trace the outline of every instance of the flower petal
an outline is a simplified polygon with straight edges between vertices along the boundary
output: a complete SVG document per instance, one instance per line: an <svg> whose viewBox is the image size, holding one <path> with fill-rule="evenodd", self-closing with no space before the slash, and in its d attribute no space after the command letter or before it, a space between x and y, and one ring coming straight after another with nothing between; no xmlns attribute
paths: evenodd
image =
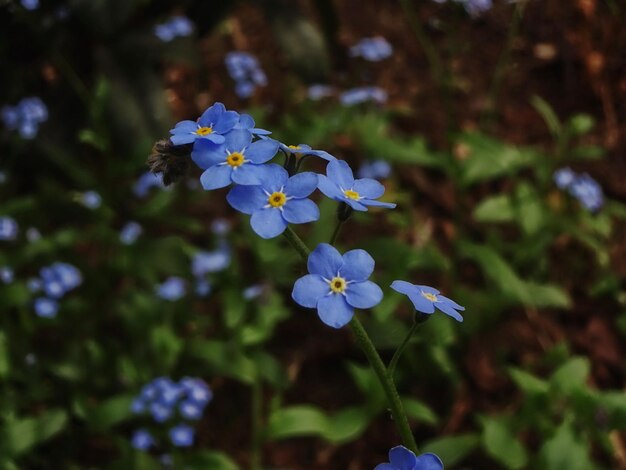
<svg viewBox="0 0 626 470"><path fill-rule="evenodd" d="M438 300L445 303L449 304L453 309L464 311L465 307L462 306L457 303L451 299L442 295L438 295Z"/></svg>
<svg viewBox="0 0 626 470"><path fill-rule="evenodd" d="M245 158L255 163L259 164L264 163L272 159L276 155L278 148L278 143L270 139L265 139L263 140L259 140L251 144L245 151Z"/></svg>
<svg viewBox="0 0 626 470"><path fill-rule="evenodd" d="M353 173L347 162L340 160L332 160L327 166L327 171L326 169L327 176L341 188L345 190L352 188L354 184L354 180Z"/></svg>
<svg viewBox="0 0 626 470"><path fill-rule="evenodd" d="M399 470L414 470L416 467L417 458L413 452L403 446L396 446L389 451L389 459L391 464L395 466Z"/></svg>
<svg viewBox="0 0 626 470"><path fill-rule="evenodd" d="M316 174L311 172L303 172L290 177L285 186L285 193L289 196L300 198L308 197L317 187L318 183L318 178Z"/></svg>
<svg viewBox="0 0 626 470"><path fill-rule="evenodd" d="M345 292L348 304L356 308L364 309L373 307L379 303L383 297L383 293L380 287L376 284L370 281L365 281L361 282L354 282L349 284Z"/></svg>
<svg viewBox="0 0 626 470"><path fill-rule="evenodd" d="M306 223L318 220L320 216L319 208L311 199L294 199L287 202L283 207L283 216L287 222L294 224Z"/></svg>
<svg viewBox="0 0 626 470"><path fill-rule="evenodd" d="M413 304L416 310L426 314L431 314L435 311L435 306L433 302L425 298L421 293L417 292L418 293L414 293L407 295Z"/></svg>
<svg viewBox="0 0 626 470"><path fill-rule="evenodd" d="M347 303L343 295L339 294L331 294L320 298L317 304L317 311L319 316L323 323L334 328L340 328L349 322L352 318L354 314L353 308L349 305Z"/></svg>
<svg viewBox="0 0 626 470"><path fill-rule="evenodd" d="M211 126L217 122L222 114L225 112L225 107L221 102L216 102L210 107L205 110L198 120L198 124L201 126Z"/></svg>
<svg viewBox="0 0 626 470"><path fill-rule="evenodd" d="M295 302L304 307L311 308L316 308L319 299L329 293L329 284L323 280L321 276L313 274L309 274L298 279L295 283L292 293L292 297Z"/></svg>
<svg viewBox="0 0 626 470"><path fill-rule="evenodd" d="M200 178L200 182L205 190L210 190L225 187L231 184L231 176L232 170L230 166L226 165L216 165L206 169Z"/></svg>
<svg viewBox="0 0 626 470"><path fill-rule="evenodd" d="M267 165L257 165L258 169L263 169L257 175L260 180L263 187L266 191L270 192L278 191L285 186L289 177L287 171L279 165L275 164L269 164Z"/></svg>
<svg viewBox="0 0 626 470"><path fill-rule="evenodd" d="M267 197L260 186L234 186L229 192L226 198L230 205L235 209L243 213L250 215L262 208L267 202Z"/></svg>
<svg viewBox="0 0 626 470"><path fill-rule="evenodd" d="M370 277L374 269L375 263L374 259L365 250L359 249L347 251L343 256L343 265L339 273L348 281L364 281Z"/></svg>
<svg viewBox="0 0 626 470"><path fill-rule="evenodd" d="M232 180L236 183L242 185L257 185L261 184L261 180L264 174L264 170L261 167L261 165L257 165L250 163L245 163L233 170L232 175Z"/></svg>
<svg viewBox="0 0 626 470"><path fill-rule="evenodd" d="M228 154L235 152L241 152L251 143L252 139L252 134L248 130L242 129L235 129L230 132L224 136L225 140L224 144Z"/></svg>
<svg viewBox="0 0 626 470"><path fill-rule="evenodd" d="M397 292L402 294L407 295L418 293L417 287L413 284L406 281L400 280L394 280L390 287Z"/></svg>
<svg viewBox="0 0 626 470"><path fill-rule="evenodd" d="M344 196L341 200L347 204L353 209L359 211L367 211L367 207L362 203L366 200L357 201Z"/></svg>
<svg viewBox="0 0 626 470"><path fill-rule="evenodd" d="M332 199L342 201L346 198L340 190L336 183L334 183L331 179L324 175L318 175L318 187L321 192L326 196Z"/></svg>
<svg viewBox="0 0 626 470"><path fill-rule="evenodd" d="M343 262L341 255L334 247L326 243L320 243L308 257L307 265L308 271L312 274L317 274L329 280L336 276L342 266Z"/></svg>
<svg viewBox="0 0 626 470"><path fill-rule="evenodd" d="M418 290L418 292L422 292L435 295L439 295L440 291L432 287L423 285L417 285L415 286Z"/></svg>
<svg viewBox="0 0 626 470"><path fill-rule="evenodd" d="M396 203L389 203L368 199L362 199L358 202L366 206L379 207L388 208L392 209L396 207Z"/></svg>
<svg viewBox="0 0 626 470"><path fill-rule="evenodd" d="M202 169L206 169L219 163L225 162L226 154L223 147L205 139L200 139L194 144L191 156L192 160L196 163L196 165Z"/></svg>
<svg viewBox="0 0 626 470"><path fill-rule="evenodd" d="M184 132L186 133L177 133L170 136L170 140L175 146L188 144L196 140L197 136L195 134Z"/></svg>
<svg viewBox="0 0 626 470"><path fill-rule="evenodd" d="M446 302L440 302L442 301L438 302L435 302L434 305L436 307L441 311L447 315L451 317L460 322L463 322L463 318L451 305Z"/></svg>
<svg viewBox="0 0 626 470"><path fill-rule="evenodd" d="M396 467L392 465L387 463L382 463L384 464L380 464L375 467L374 470L397 470L397 468Z"/></svg>
<svg viewBox="0 0 626 470"><path fill-rule="evenodd" d="M236 125L239 120L239 114L234 111L225 111L219 118L218 122L214 123L214 131L218 133L223 134L231 130Z"/></svg>
<svg viewBox="0 0 626 470"><path fill-rule="evenodd" d="M224 143L226 138L222 135L214 133L203 136L200 136L198 140L206 140L212 142L213 144L220 145Z"/></svg>
<svg viewBox="0 0 626 470"><path fill-rule="evenodd" d="M369 199L376 199L382 196L385 191L385 187L379 182L373 179L365 178L356 180L352 189L357 192L363 197Z"/></svg>
<svg viewBox="0 0 626 470"><path fill-rule="evenodd" d="M259 210L253 213L250 222L253 229L258 235L265 239L273 238L281 234L286 229L287 225L286 221L282 217L281 211L276 208L268 208Z"/></svg>
<svg viewBox="0 0 626 470"><path fill-rule="evenodd" d="M415 468L421 470L443 470L444 468L443 464L440 458L436 455L432 453L426 453L417 457L416 465Z"/></svg>

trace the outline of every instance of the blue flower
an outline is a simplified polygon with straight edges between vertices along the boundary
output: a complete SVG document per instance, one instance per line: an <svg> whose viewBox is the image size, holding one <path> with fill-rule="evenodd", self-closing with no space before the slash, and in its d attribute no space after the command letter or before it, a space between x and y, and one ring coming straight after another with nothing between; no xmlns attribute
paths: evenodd
<svg viewBox="0 0 626 470"><path fill-rule="evenodd" d="M241 98L249 98L254 92L257 86L267 86L267 77L261 68L258 61L253 55L246 52L234 51L227 54L225 58L226 67L230 76L236 82L235 89L236 94Z"/></svg>
<svg viewBox="0 0 626 470"><path fill-rule="evenodd" d="M380 104L386 103L388 97L386 91L378 87L357 87L343 92L340 96L340 102L345 106L351 106L370 101Z"/></svg>
<svg viewBox="0 0 626 470"><path fill-rule="evenodd" d="M170 140L175 145L182 145L191 143L198 140L213 144L221 144L225 142L224 134L232 130L239 121L239 116L237 112L233 111L227 111L225 107L222 103L217 102L203 113L197 122L189 120L182 121L176 124L175 128L170 131L171 135Z"/></svg>
<svg viewBox="0 0 626 470"><path fill-rule="evenodd" d="M156 187L165 188L165 184L163 183L162 174L155 174L149 171L142 174L138 179L133 187L133 191L136 196L140 198L147 196L149 191L152 187Z"/></svg>
<svg viewBox="0 0 626 470"><path fill-rule="evenodd" d="M248 131L254 135L264 136L272 133L264 129L256 128L254 119L250 115L246 114L241 114L238 124L235 127L235 129L243 129Z"/></svg>
<svg viewBox="0 0 626 470"><path fill-rule="evenodd" d="M208 281L204 279L198 279L196 282L195 287L195 291L196 295L200 297L204 297L208 296L211 292L212 288L212 284Z"/></svg>
<svg viewBox="0 0 626 470"><path fill-rule="evenodd" d="M260 140L252 143L252 134L245 130L234 130L227 134L224 145L216 147L207 141L201 140L196 143L192 152L192 158L199 167L205 170L200 179L202 185L205 190L217 189L228 186L232 182L243 185L251 185L260 184L260 180L268 166L263 164L273 158L277 151L278 144L270 139Z"/></svg>
<svg viewBox="0 0 626 470"><path fill-rule="evenodd" d="M457 310L463 311L466 309L445 296L441 295L439 291L429 286L415 285L405 281L397 280L391 284L391 288L400 293L408 296L417 311L427 314L431 314L435 311L435 307L447 315L462 323L464 318L459 314Z"/></svg>
<svg viewBox="0 0 626 470"><path fill-rule="evenodd" d="M196 401L192 400L184 400L179 405L179 411L182 417L186 419L193 420L199 420L202 416L204 407Z"/></svg>
<svg viewBox="0 0 626 470"><path fill-rule="evenodd" d="M17 239L18 230L19 230L17 222L13 218L6 216L0 218L0 241L8 241Z"/></svg>
<svg viewBox="0 0 626 470"><path fill-rule="evenodd" d="M443 470L443 464L438 456L432 453L426 453L417 457L412 451L402 446L396 446L389 451L389 459L390 463L385 463L377 465L373 470Z"/></svg>
<svg viewBox="0 0 626 470"><path fill-rule="evenodd" d="M58 301L42 297L35 299L34 304L34 309L37 316L44 318L52 318L56 317L59 307Z"/></svg>
<svg viewBox="0 0 626 470"><path fill-rule="evenodd" d="M41 239L41 234L37 228L33 227L29 227L26 232L26 238L28 241L32 243L37 241Z"/></svg>
<svg viewBox="0 0 626 470"><path fill-rule="evenodd" d="M37 134L40 123L46 121L48 117L48 109L41 99L37 97L25 97L15 106L4 106L0 113L6 127L10 130L17 130L24 139L33 139Z"/></svg>
<svg viewBox="0 0 626 470"><path fill-rule="evenodd" d="M162 423L166 421L171 417L173 413L172 406L166 404L160 401L156 401L151 403L149 407L150 412L154 420L159 423Z"/></svg>
<svg viewBox="0 0 626 470"><path fill-rule="evenodd" d="M250 223L254 231L263 238L273 238L283 233L289 223L296 224L311 222L319 219L319 209L313 201L307 198L317 187L317 178L315 174L308 172L300 173L289 178L287 171L276 165L268 167L268 173L259 186L237 186L231 189L227 196L227 200L232 207L246 214L251 215Z"/></svg>
<svg viewBox="0 0 626 470"><path fill-rule="evenodd" d="M180 382L180 384L189 399L195 401L195 402L204 406L213 399L213 394L210 388L203 380L189 377L185 377Z"/></svg>
<svg viewBox="0 0 626 470"><path fill-rule="evenodd" d="M79 286L82 282L82 276L79 270L74 266L67 263L63 263L57 262L40 270L40 275L43 285L44 292L50 297L57 299L62 297L69 291Z"/></svg>
<svg viewBox="0 0 626 470"><path fill-rule="evenodd" d="M350 55L354 57L361 57L367 61L376 62L383 60L391 56L394 50L387 40L381 37L374 37L372 38L365 38L361 40L354 46L350 48Z"/></svg>
<svg viewBox="0 0 626 470"><path fill-rule="evenodd" d="M553 176L555 183L559 189L563 190L569 188L576 178L577 177L576 173L569 168L565 167L567 168L562 168L556 171Z"/></svg>
<svg viewBox="0 0 626 470"><path fill-rule="evenodd" d="M14 278L14 273L13 269L7 266L1 266L0 269L0 281L5 284L9 284L13 282Z"/></svg>
<svg viewBox="0 0 626 470"><path fill-rule="evenodd" d="M27 287L30 292L37 292L42 289L43 285L42 281L38 278L29 278L27 282Z"/></svg>
<svg viewBox="0 0 626 470"><path fill-rule="evenodd" d="M288 156L292 155L301 156L306 156L310 155L317 156L330 162L338 159L324 150L313 150L309 145L305 144L291 145L287 145L280 142L276 141L279 145L279 149L283 152Z"/></svg>
<svg viewBox="0 0 626 470"><path fill-rule="evenodd" d="M228 220L220 218L221 219L215 219L211 224L211 229L212 233L218 236L223 236L229 233L231 226L230 222Z"/></svg>
<svg viewBox="0 0 626 470"><path fill-rule="evenodd" d="M162 42L170 42L175 38L189 36L193 31L193 24L187 17L178 15L171 18L171 19L164 23L156 25L154 29L154 33Z"/></svg>
<svg viewBox="0 0 626 470"><path fill-rule="evenodd" d="M185 295L186 291L185 282L183 278L172 276L165 280L162 284L156 286L156 292L157 296L164 300L175 301L181 299Z"/></svg>
<svg viewBox="0 0 626 470"><path fill-rule="evenodd" d="M258 284L247 287L243 292L243 298L246 300L252 300L259 297L263 292L263 285Z"/></svg>
<svg viewBox="0 0 626 470"><path fill-rule="evenodd" d="M194 429L190 426L184 424L180 424L170 429L169 434L171 440L174 445L178 447L189 447L193 445L194 437Z"/></svg>
<svg viewBox="0 0 626 470"><path fill-rule="evenodd" d="M21 0L21 5L26 9L32 11L32 10L36 10L39 6L39 0Z"/></svg>
<svg viewBox="0 0 626 470"><path fill-rule="evenodd" d="M229 247L226 243L221 243L219 248L211 252L205 251L200 251L195 254L192 260L192 272L195 277L201 277L209 273L213 273L225 270L231 264L231 255Z"/></svg>
<svg viewBox="0 0 626 470"><path fill-rule="evenodd" d="M139 396L133 399L130 409L132 413L136 414L140 414L145 412L146 410L146 404L144 400L141 396Z"/></svg>
<svg viewBox="0 0 626 470"><path fill-rule="evenodd" d="M335 248L328 244L322 243L309 256L307 266L310 274L304 276L297 280L293 288L292 297L299 305L309 308L316 308L320 319L326 324L334 328L340 328L349 322L354 314L354 308L365 309L375 307L382 299L383 295L379 285L367 280L372 273L375 265L373 258L365 251L360 249L348 251L342 256Z"/></svg>
<svg viewBox="0 0 626 470"><path fill-rule="evenodd" d="M310 86L307 90L307 95L310 100L317 101L323 98L329 97L334 94L334 90L332 86L321 84L315 84Z"/></svg>
<svg viewBox="0 0 626 470"><path fill-rule="evenodd" d="M375 161L366 162L362 164L357 173L358 178L383 179L388 178L391 173L391 167L389 163L383 160L373 160Z"/></svg>
<svg viewBox="0 0 626 470"><path fill-rule="evenodd" d="M151 434L147 431L143 429L139 429L134 432L131 439L131 444L133 448L144 451L155 445L155 441Z"/></svg>
<svg viewBox="0 0 626 470"><path fill-rule="evenodd" d="M87 191L81 194L79 199L82 204L86 207L93 210L98 208L101 206L102 200L101 196L96 191L90 190L92 191Z"/></svg>
<svg viewBox="0 0 626 470"><path fill-rule="evenodd" d="M589 175L585 173L576 177L569 187L569 193L573 196L588 210L592 212L596 212L601 209L604 203L604 196L601 186Z"/></svg>
<svg viewBox="0 0 626 470"><path fill-rule="evenodd" d="M130 221L125 224L121 230L119 235L121 243L125 245L132 245L143 232L141 225L134 221Z"/></svg>
<svg viewBox="0 0 626 470"><path fill-rule="evenodd" d="M383 195L385 190L384 186L376 180L365 178L355 180L351 169L345 161L339 160L329 162L327 166L327 176L322 175L318 175L318 187L320 191L330 198L347 204L353 209L359 211L368 211L367 207L371 206L389 208L395 208L397 204L380 202L375 200Z"/></svg>

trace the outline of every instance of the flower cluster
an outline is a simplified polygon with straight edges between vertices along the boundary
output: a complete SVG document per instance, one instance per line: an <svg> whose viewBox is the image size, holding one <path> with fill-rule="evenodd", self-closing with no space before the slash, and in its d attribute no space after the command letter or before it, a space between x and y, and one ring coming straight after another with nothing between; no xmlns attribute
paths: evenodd
<svg viewBox="0 0 626 470"><path fill-rule="evenodd" d="M569 168L563 168L558 170L554 174L554 179L556 186L563 190L566 190L574 197L588 210L592 212L596 212L600 210L604 203L604 195L601 187L591 176L586 173L582 174L577 174Z"/></svg>
<svg viewBox="0 0 626 470"><path fill-rule="evenodd" d="M389 451L389 463L378 464L373 470L443 470L443 464L438 456L432 453L427 453L417 456L410 450L402 446L396 446Z"/></svg>
<svg viewBox="0 0 626 470"><path fill-rule="evenodd" d="M178 37L185 37L192 34L194 27L192 22L185 16L177 15L179 16L174 16L164 23L156 25L154 29L154 33L162 42L169 42Z"/></svg>
<svg viewBox="0 0 626 470"><path fill-rule="evenodd" d="M7 216L2 216L0 219L0 241L11 241L16 239L19 231L18 223L12 218Z"/></svg>
<svg viewBox="0 0 626 470"><path fill-rule="evenodd" d="M59 300L69 292L82 284L82 276L80 271L74 266L68 263L57 262L41 269L39 278L32 278L29 282L29 287L32 292L43 291L44 296L36 298L34 302L34 309L36 314L41 317L48 318L54 318L58 312L59 306Z"/></svg>
<svg viewBox="0 0 626 470"><path fill-rule="evenodd" d="M262 70L256 57L249 53L240 51L234 51L228 53L225 58L226 67L230 76L235 82L235 92L241 98L249 98L254 92L257 87L262 87L267 85L267 77L264 71Z"/></svg>
<svg viewBox="0 0 626 470"><path fill-rule="evenodd" d="M21 136L26 139L33 139L37 134L39 129L39 125L48 119L48 111L47 107L39 97L25 97L15 106L5 106L1 109L0 114L6 128L10 130L17 130Z"/></svg>
<svg viewBox="0 0 626 470"><path fill-rule="evenodd" d="M207 404L211 401L213 394L208 385L202 379L186 377L177 382L165 377L160 377L143 386L131 405L131 411L138 415L149 415L156 423L177 422L168 429L169 439L174 446L181 447L188 447L193 445L195 430L189 423L200 420ZM155 437L147 429L142 428L135 431L131 439L132 446L139 450L147 450L157 444Z"/></svg>
<svg viewBox="0 0 626 470"><path fill-rule="evenodd" d="M372 62L378 62L390 57L393 53L393 49L390 43L385 39L381 37L374 37L370 38L363 38L355 45L351 47L349 52L352 57L361 57L366 60Z"/></svg>

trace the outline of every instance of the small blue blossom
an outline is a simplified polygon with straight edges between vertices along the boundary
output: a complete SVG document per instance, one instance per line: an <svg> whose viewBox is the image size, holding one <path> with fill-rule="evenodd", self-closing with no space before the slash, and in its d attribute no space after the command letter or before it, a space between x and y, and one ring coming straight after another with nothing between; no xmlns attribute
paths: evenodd
<svg viewBox="0 0 626 470"><path fill-rule="evenodd" d="M17 130L24 139L31 139L35 137L38 131L40 124L48 119L48 109L41 99L37 97L25 97L15 106L4 106L0 113L6 127L10 130Z"/></svg>
<svg viewBox="0 0 626 470"><path fill-rule="evenodd" d="M376 200L384 194L385 188L381 183L373 179L365 178L355 180L351 169L345 161L340 160L330 162L327 166L326 175L318 175L318 187L323 194L330 198L347 204L353 209L359 211L367 211L368 206L391 208L395 208L397 204L380 202Z"/></svg>
<svg viewBox="0 0 626 470"><path fill-rule="evenodd" d="M195 402L204 406L213 399L213 394L210 388L202 379L186 377L179 382L185 392L187 397Z"/></svg>
<svg viewBox="0 0 626 470"><path fill-rule="evenodd" d="M190 425L180 424L170 429L169 434L172 444L178 447L189 447L193 445L195 431Z"/></svg>
<svg viewBox="0 0 626 470"><path fill-rule="evenodd" d="M345 106L351 106L371 101L381 105L386 102L388 98L387 92L378 87L373 87L360 87L351 89L344 92L340 95L340 102Z"/></svg>
<svg viewBox="0 0 626 470"><path fill-rule="evenodd" d="M257 59L250 53L238 51L234 51L227 54L225 58L226 67L230 76L235 82L235 92L241 98L249 98L254 92L257 86L267 86L267 76L261 68Z"/></svg>
<svg viewBox="0 0 626 470"><path fill-rule="evenodd" d="M417 456L410 450L402 446L396 446L389 451L389 459L390 463L385 463L377 465L373 470L444 470L443 464L439 457L432 453L427 453Z"/></svg>
<svg viewBox="0 0 626 470"><path fill-rule="evenodd" d="M243 298L246 300L252 300L258 298L263 292L263 285L258 284L247 287L243 292Z"/></svg>
<svg viewBox="0 0 626 470"><path fill-rule="evenodd" d="M152 187L166 188L165 184L163 183L162 174L155 174L149 171L148 171L140 175L133 187L133 191L136 196L140 198L146 197Z"/></svg>
<svg viewBox="0 0 626 470"><path fill-rule="evenodd" d="M182 417L186 419L193 420L198 420L202 417L204 406L194 400L189 399L184 401L179 404L179 411Z"/></svg>
<svg viewBox="0 0 626 470"><path fill-rule="evenodd" d="M415 285L405 281L397 280L390 285L392 289L400 293L408 296L417 311L430 315L435 311L435 307L447 315L462 323L464 318L458 312L466 309L452 300L440 294L440 292L432 287L420 285Z"/></svg>
<svg viewBox="0 0 626 470"><path fill-rule="evenodd" d="M47 296L57 299L61 298L68 292L82 284L82 276L78 268L70 264L66 263L57 262L40 270L40 275L43 285L43 289Z"/></svg>
<svg viewBox="0 0 626 470"><path fill-rule="evenodd" d="M194 27L192 22L187 17L178 15L171 18L166 22L155 26L154 33L162 42L169 42L178 37L185 37L192 34Z"/></svg>
<svg viewBox="0 0 626 470"><path fill-rule="evenodd" d="M230 249L227 243L223 242L217 249L209 252L207 251L200 251L195 254L192 260L192 272L194 276L198 278L210 273L220 272L228 268L231 262L231 254Z"/></svg>
<svg viewBox="0 0 626 470"><path fill-rule="evenodd" d="M33 227L29 227L26 231L26 238L28 242L33 243L41 239L41 234L37 228Z"/></svg>
<svg viewBox="0 0 626 470"><path fill-rule="evenodd" d="M0 269L0 281L5 284L9 284L13 282L14 278L14 273L13 269L7 266L1 266Z"/></svg>
<svg viewBox="0 0 626 470"><path fill-rule="evenodd" d="M58 301L51 299L42 297L35 299L34 304L34 309L37 316L44 318L55 318L58 312L59 306Z"/></svg>
<svg viewBox="0 0 626 470"><path fill-rule="evenodd" d="M13 218L6 216L0 216L0 241L7 241L16 240L19 230L17 222Z"/></svg>
<svg viewBox="0 0 626 470"><path fill-rule="evenodd" d="M202 141L208 144L223 144L225 141L225 134L232 130L236 126L239 121L239 116L238 112L226 110L225 106L221 103L217 102L206 110L197 121L186 120L177 123L174 129L170 130L171 135L170 140L175 145L180 145L189 144L198 141Z"/></svg>
<svg viewBox="0 0 626 470"><path fill-rule="evenodd" d="M0 185L6 183L7 179L7 175L4 171L0 171Z"/></svg>
<svg viewBox="0 0 626 470"><path fill-rule="evenodd" d="M27 282L27 287L29 291L33 293L36 292L40 291L43 287L43 285L42 281L38 278L29 278Z"/></svg>
<svg viewBox="0 0 626 470"><path fill-rule="evenodd" d="M280 150L288 156L293 155L300 157L311 155L316 156L328 161L333 161L337 158L323 150L316 150L312 149L309 145L305 144L291 145L287 145L278 141L274 141L277 142Z"/></svg>
<svg viewBox="0 0 626 470"><path fill-rule="evenodd" d="M182 298L186 293L186 289L185 280L179 277L171 276L165 280L162 284L158 285L155 290L158 297L164 300L172 301L176 301Z"/></svg>
<svg viewBox="0 0 626 470"><path fill-rule="evenodd" d="M224 145L217 147L202 139L196 143L192 152L192 159L200 168L205 170L200 179L202 185L205 190L210 190L225 187L233 183L244 185L255 185L260 183L263 176L271 165L262 165L274 157L278 148L277 142L267 139L252 142L252 133L242 129L236 129L226 135Z"/></svg>
<svg viewBox="0 0 626 470"><path fill-rule="evenodd" d="M130 245L134 244L143 231L141 225L134 221L130 221L124 225L120 232L120 240L122 244L126 245Z"/></svg>
<svg viewBox="0 0 626 470"><path fill-rule="evenodd" d="M156 443L154 439L150 433L144 429L139 429L134 432L131 439L131 444L133 448L144 451L155 445Z"/></svg>
<svg viewBox="0 0 626 470"><path fill-rule="evenodd" d="M299 305L309 308L316 308L320 319L326 324L334 328L339 328L351 321L355 308L362 309L372 308L382 300L383 295L382 291L378 285L368 280L374 269L375 261L366 251L359 249L348 251L342 256L335 248L328 244L322 243L308 257L307 267L310 274L304 276L297 280L293 287L292 297Z"/></svg>
<svg viewBox="0 0 626 470"><path fill-rule="evenodd" d="M334 92L334 88L328 85L320 84L315 84L310 86L307 90L307 95L310 100L317 101L327 97L333 96Z"/></svg>
<svg viewBox="0 0 626 470"><path fill-rule="evenodd" d="M32 11L38 9L39 5L39 0L21 0L21 6L27 10L28 10Z"/></svg>
<svg viewBox="0 0 626 470"><path fill-rule="evenodd" d="M575 172L571 168L565 167L567 168L562 168L556 171L553 176L555 183L559 189L567 189L574 181L577 176Z"/></svg>
<svg viewBox="0 0 626 470"><path fill-rule="evenodd" d="M85 192L80 195L80 202L86 207L93 210L99 208L102 202L102 198L98 192L91 190Z"/></svg>
<svg viewBox="0 0 626 470"><path fill-rule="evenodd" d="M592 212L596 212L600 210L604 203L604 195L601 186L589 175L585 173L576 177L569 187L570 194L574 197L588 210Z"/></svg>
<svg viewBox="0 0 626 470"><path fill-rule="evenodd" d="M254 135L261 136L271 135L271 132L265 129L257 128L254 120L251 115L245 114L241 114L238 124L233 128L238 129L243 129L248 131Z"/></svg>
<svg viewBox="0 0 626 470"><path fill-rule="evenodd" d="M140 396L133 398L130 409L133 414L140 414L145 412L146 410L146 404L144 400L144 399Z"/></svg>
<svg viewBox="0 0 626 470"><path fill-rule="evenodd" d="M199 279L196 281L195 288L195 292L197 296L201 297L205 297L209 295L211 293L212 289L212 284L208 281L204 279Z"/></svg>
<svg viewBox="0 0 626 470"><path fill-rule="evenodd" d="M391 165L387 162L383 160L376 160L374 161L366 162L362 164L357 173L358 178L380 179L388 178L391 173Z"/></svg>
<svg viewBox="0 0 626 470"><path fill-rule="evenodd" d="M211 224L211 229L212 233L218 236L224 236L229 233L231 229L231 225L229 221L222 218L213 220Z"/></svg>
<svg viewBox="0 0 626 470"><path fill-rule="evenodd" d="M381 61L391 56L394 50L387 40L381 37L374 37L372 38L365 38L361 40L354 46L350 48L350 55L353 57L361 57L367 61L376 62Z"/></svg>
<svg viewBox="0 0 626 470"><path fill-rule="evenodd" d="M154 401L149 406L149 410L151 415L155 422L162 423L168 420L172 417L173 413L172 407L164 403L159 401Z"/></svg>
<svg viewBox="0 0 626 470"><path fill-rule="evenodd" d="M246 214L251 215L250 223L253 230L263 238L273 238L283 233L289 223L296 224L311 222L319 219L319 209L313 201L307 198L317 187L317 178L314 173L306 172L297 174L289 178L287 171L281 167L274 165L269 167L267 176L256 186L236 186L227 194L227 200L232 207Z"/></svg>

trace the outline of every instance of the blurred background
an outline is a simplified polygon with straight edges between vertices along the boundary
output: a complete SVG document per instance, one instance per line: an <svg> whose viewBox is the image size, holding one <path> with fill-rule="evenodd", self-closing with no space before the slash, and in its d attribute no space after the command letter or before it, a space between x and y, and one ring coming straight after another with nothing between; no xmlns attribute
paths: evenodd
<svg viewBox="0 0 626 470"><path fill-rule="evenodd" d="M466 307L463 325L437 314L420 329L397 367L397 383L421 449L437 452L449 469L626 469L626 407L624 345L626 334L626 4L620 0L396 0L384 2L347 0L176 1L124 0L57 1L0 0L0 119L0 469L174 468L205 469L370 469L385 460L388 450L399 443L383 394L348 332L325 327L312 310L300 309L289 297L294 280L304 273L302 263L281 239L261 240L225 201L226 190L203 192L197 168L169 187L145 165L154 143L180 120L195 119L215 101L251 116L286 145L304 143L348 161L357 174L381 180L397 209L355 215L339 237L339 249L366 248L377 261L375 280L386 290L383 303L359 315L387 361L410 327L412 313L407 302L387 288L394 278L434 286ZM319 196L321 222L297 230L310 246L329 240L336 204ZM306 169L323 172L323 162L309 162Z"/></svg>

